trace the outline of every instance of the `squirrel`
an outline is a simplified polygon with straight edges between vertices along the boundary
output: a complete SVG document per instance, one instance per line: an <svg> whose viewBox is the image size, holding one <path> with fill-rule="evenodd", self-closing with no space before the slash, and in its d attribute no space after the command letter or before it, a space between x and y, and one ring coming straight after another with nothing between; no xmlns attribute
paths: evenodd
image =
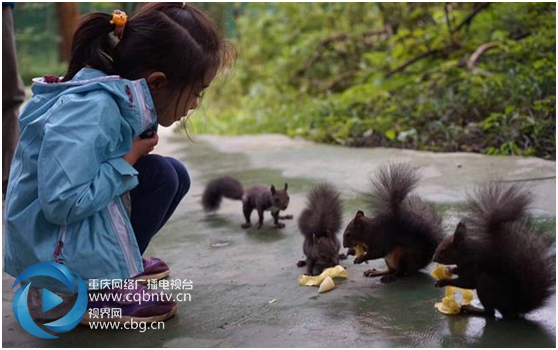
<svg viewBox="0 0 558 350"><path fill-rule="evenodd" d="M339 259L346 259L345 255L338 253L342 245L336 235L341 228L342 218L342 202L340 198L340 194L334 186L330 184L324 183L313 187L307 198L307 205L299 218L298 223L299 229L304 236L303 251L306 256L306 260L300 260L297 264L298 267L307 267L307 274L314 275L314 270L317 270L317 274L321 273L325 268L333 267L339 264Z"/></svg>
<svg viewBox="0 0 558 350"><path fill-rule="evenodd" d="M465 313L480 314L493 318L497 309L504 318L515 318L541 307L555 290L555 255L550 240L534 227L527 211L532 200L528 192L516 184L487 183L479 186L467 198L467 213L457 226L454 234L445 238L436 250L433 260L444 265L457 265L450 271L458 276L453 279L443 279L436 282L437 287L452 286L476 290L484 309L468 306L461 307Z"/></svg>
<svg viewBox="0 0 558 350"><path fill-rule="evenodd" d="M278 220L293 219L292 215L279 216L279 212L287 209L290 199L287 192L288 186L286 182L283 190L277 190L272 184L270 188L263 186L255 186L248 188L245 192L241 183L237 180L229 176L225 176L211 181L207 186L202 197L202 204L206 212L216 211L220 206L223 197L235 200L241 200L243 204L243 212L246 222L240 226L245 229L251 227L251 214L254 209L257 210L259 218L257 229L259 229L263 226L264 211L271 211L276 228L283 228L286 226Z"/></svg>
<svg viewBox="0 0 558 350"><path fill-rule="evenodd" d="M442 220L437 214L432 206L424 202L417 195L410 195L411 191L417 186L419 179L417 168L405 163L381 164L372 180L372 190L370 194L370 200L373 217L366 217L363 211L359 210L351 222L347 226L343 235L343 246L349 249L349 254L354 254L354 250L359 247L364 250L364 254L355 258L354 263L358 264L373 259L384 258L388 268L385 272L371 269L364 272L365 277L377 277L382 276L381 281L385 283L389 283L398 277L413 274L430 263L436 248L443 238Z"/></svg>

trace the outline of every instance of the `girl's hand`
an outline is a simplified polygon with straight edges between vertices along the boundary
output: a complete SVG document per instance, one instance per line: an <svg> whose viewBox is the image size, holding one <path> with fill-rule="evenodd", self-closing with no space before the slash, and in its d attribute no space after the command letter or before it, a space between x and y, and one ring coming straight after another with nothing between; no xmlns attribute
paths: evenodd
<svg viewBox="0 0 558 350"><path fill-rule="evenodd" d="M137 138L134 140L130 152L123 157L125 161L127 161L130 165L134 165L138 159L144 155L148 154L154 150L155 145L157 145L159 138L156 132L153 137L145 139Z"/></svg>

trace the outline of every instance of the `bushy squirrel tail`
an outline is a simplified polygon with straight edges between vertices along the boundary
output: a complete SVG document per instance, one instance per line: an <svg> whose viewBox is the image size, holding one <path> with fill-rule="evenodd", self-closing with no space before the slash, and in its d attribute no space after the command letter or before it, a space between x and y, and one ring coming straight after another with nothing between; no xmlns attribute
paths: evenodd
<svg viewBox="0 0 558 350"><path fill-rule="evenodd" d="M552 240L540 229L534 225L531 219L524 219L510 224L505 233L506 238L501 246L501 254L505 257L504 265L516 274L517 286L513 289L516 296L515 307L520 314L529 312L542 306L556 290L556 258ZM503 241L498 239L498 243Z"/></svg>
<svg viewBox="0 0 558 350"><path fill-rule="evenodd" d="M243 185L237 180L229 176L225 176L211 181L205 188L202 198L202 204L205 211L216 211L220 206L223 197L236 200L241 200L244 193Z"/></svg>
<svg viewBox="0 0 558 350"><path fill-rule="evenodd" d="M524 314L542 306L555 291L556 287L556 260L554 243L533 221L527 212L532 199L528 191L516 184L507 184L492 182L477 187L468 200L468 214L466 218L472 225L471 237L476 246L476 250L480 251L487 262L493 260L492 265L498 267L507 278L514 295L513 305L506 305L502 312L506 312L510 315Z"/></svg>
<svg viewBox="0 0 558 350"><path fill-rule="evenodd" d="M314 234L318 237L334 235L338 232L341 227L342 219L342 202L340 198L340 194L334 186L326 183L322 183L317 185L312 189L307 198L307 206L300 216L298 221L299 229L307 238Z"/></svg>
<svg viewBox="0 0 558 350"><path fill-rule="evenodd" d="M418 168L408 163L384 163L378 168L372 181L371 205L372 213L377 217L389 218L390 222L396 224L398 232L393 233L415 239L419 238L423 244L421 251L420 264L422 268L430 262L435 251L443 236L442 220L432 205L423 201L418 195L411 193L418 185L420 177Z"/></svg>
<svg viewBox="0 0 558 350"><path fill-rule="evenodd" d="M417 168L407 163L388 163L380 165L372 180L371 204L374 212L388 213L395 214L399 211L402 203L407 197L411 191L416 188L419 180L419 176Z"/></svg>
<svg viewBox="0 0 558 350"><path fill-rule="evenodd" d="M531 203L531 198L527 191L523 190L521 186L516 184L506 184L494 182L489 182L477 187L468 198L467 205L470 215L470 219L481 228L487 232L497 231L503 224L514 221L517 221L526 217L528 207Z"/></svg>

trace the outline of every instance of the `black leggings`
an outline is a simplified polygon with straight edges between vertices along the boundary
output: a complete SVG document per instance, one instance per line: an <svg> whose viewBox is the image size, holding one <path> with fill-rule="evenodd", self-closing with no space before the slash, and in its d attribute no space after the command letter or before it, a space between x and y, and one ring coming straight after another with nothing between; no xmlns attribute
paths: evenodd
<svg viewBox="0 0 558 350"><path fill-rule="evenodd" d="M138 172L139 185L130 192L131 200L131 222L139 247L141 254L143 254L152 238L165 224L171 216L178 205L190 188L190 177L184 165L179 161L173 158L156 155L147 155L142 157L135 163L134 167Z"/></svg>

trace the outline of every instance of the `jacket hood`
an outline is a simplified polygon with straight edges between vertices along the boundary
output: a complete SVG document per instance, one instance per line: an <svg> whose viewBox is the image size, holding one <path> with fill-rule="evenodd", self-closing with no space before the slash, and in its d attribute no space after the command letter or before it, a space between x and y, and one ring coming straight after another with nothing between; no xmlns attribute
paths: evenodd
<svg viewBox="0 0 558 350"><path fill-rule="evenodd" d="M69 82L61 82L59 77L49 76L33 79L32 91L33 97L23 111L20 117L20 121L22 128L39 117L55 103L62 95L73 94L86 94L90 92L102 90L110 94L117 104L122 115L133 128L135 136L150 128L156 128L157 122L157 117L153 101L145 79L133 80L124 79L116 75L108 75L101 71L90 68L83 68Z"/></svg>

